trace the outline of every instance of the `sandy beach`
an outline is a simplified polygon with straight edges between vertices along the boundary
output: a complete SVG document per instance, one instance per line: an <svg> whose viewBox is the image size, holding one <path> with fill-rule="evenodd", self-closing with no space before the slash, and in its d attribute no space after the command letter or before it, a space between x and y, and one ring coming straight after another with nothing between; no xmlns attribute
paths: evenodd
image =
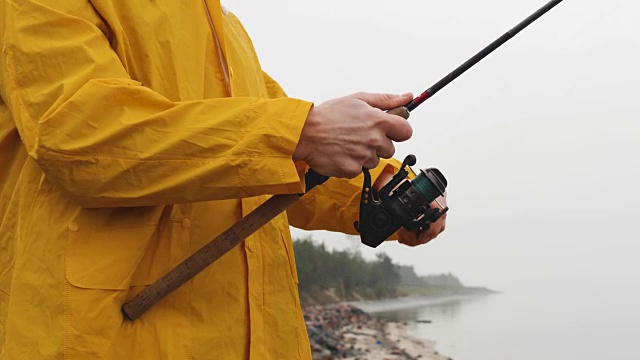
<svg viewBox="0 0 640 360"><path fill-rule="evenodd" d="M448 357L440 354L436 351L436 342L411 336L408 330L408 324L404 323L388 322L375 319L360 309L346 304L328 306L315 306L305 308L305 318L311 342L314 360L331 360L338 359L361 360L452 360Z"/></svg>
<svg viewBox="0 0 640 360"><path fill-rule="evenodd" d="M355 349L361 349L367 354L364 356L357 356L345 358L352 360L389 360L412 359L435 360L450 360L450 358L438 353L435 347L436 343L430 340L420 339L409 335L407 325L401 323L389 322L384 325L384 332L374 329L369 329L361 330L356 333L347 331L344 335L346 342L353 341Z"/></svg>

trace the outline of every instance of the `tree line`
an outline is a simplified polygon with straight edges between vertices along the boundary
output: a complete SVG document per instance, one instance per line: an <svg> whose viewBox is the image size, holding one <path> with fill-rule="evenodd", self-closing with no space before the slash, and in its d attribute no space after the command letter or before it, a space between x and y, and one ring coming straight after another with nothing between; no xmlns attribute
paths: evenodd
<svg viewBox="0 0 640 360"><path fill-rule="evenodd" d="M451 273L420 276L416 274L413 266L395 264L387 254L379 253L374 261L366 261L355 247L350 250L337 250L329 251L322 242L314 242L310 236L302 239L295 239L293 243L296 261L301 301L308 304L344 301L381 299L412 295L440 295L458 293L487 293L495 291L484 288L464 286L457 277Z"/></svg>
<svg viewBox="0 0 640 360"><path fill-rule="evenodd" d="M379 299L399 296L398 289L401 278L398 266L392 262L391 258L385 254L378 254L374 261L367 261L356 251L328 251L323 243L316 243L310 238L303 238L294 240L294 247L299 283L299 289L302 294L310 295L316 299L324 297L322 293L329 291L340 300Z"/></svg>

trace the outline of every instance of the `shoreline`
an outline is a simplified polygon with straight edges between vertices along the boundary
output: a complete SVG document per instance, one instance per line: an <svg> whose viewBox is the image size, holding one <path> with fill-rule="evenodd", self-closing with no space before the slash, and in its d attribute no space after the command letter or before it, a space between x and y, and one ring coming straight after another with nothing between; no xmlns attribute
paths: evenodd
<svg viewBox="0 0 640 360"><path fill-rule="evenodd" d="M314 360L335 360L339 359L354 360L451 360L451 358L438 353L435 341L415 337L409 334L408 324L377 319L352 304L343 303L324 306L308 306L303 308L304 315Z"/></svg>
<svg viewBox="0 0 640 360"><path fill-rule="evenodd" d="M375 313L398 310L416 308L432 305L436 305L453 301L465 300L481 296L490 295L496 293L450 293L450 294L428 295L413 295L404 297L380 300L367 300L346 302L348 304L361 309L368 313Z"/></svg>

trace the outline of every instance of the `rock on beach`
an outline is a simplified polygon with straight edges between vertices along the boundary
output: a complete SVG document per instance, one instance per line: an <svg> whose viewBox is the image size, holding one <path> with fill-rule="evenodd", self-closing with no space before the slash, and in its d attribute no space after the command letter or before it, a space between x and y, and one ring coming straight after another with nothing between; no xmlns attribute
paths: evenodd
<svg viewBox="0 0 640 360"><path fill-rule="evenodd" d="M304 308L304 315L314 360L335 360L339 359L364 360L453 360L435 351L435 342L429 340L417 338L409 335L406 323L389 322L373 318L362 310L356 307L346 304L324 306L308 306Z"/></svg>

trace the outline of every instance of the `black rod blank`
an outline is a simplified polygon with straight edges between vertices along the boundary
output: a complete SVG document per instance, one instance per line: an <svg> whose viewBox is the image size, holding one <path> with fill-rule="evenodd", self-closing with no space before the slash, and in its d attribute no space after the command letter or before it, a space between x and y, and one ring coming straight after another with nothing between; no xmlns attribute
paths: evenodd
<svg viewBox="0 0 640 360"><path fill-rule="evenodd" d="M429 88L422 94L404 106L410 112L426 100L434 95L443 88L465 72L487 56L516 35L518 33L564 0L552 0L513 28L486 47L449 74Z"/></svg>

